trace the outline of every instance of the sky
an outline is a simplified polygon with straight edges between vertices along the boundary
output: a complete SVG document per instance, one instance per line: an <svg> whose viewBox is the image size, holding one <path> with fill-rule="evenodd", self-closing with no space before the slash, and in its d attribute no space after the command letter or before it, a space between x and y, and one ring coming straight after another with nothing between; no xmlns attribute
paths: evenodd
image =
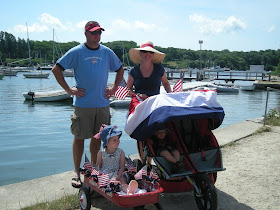
<svg viewBox="0 0 280 210"><path fill-rule="evenodd" d="M71 0L63 1L55 0L42 1L28 0L24 1L20 0L12 0L1 3L0 24L0 31L5 31L14 35L15 37L27 40L27 33L30 40L53 40L53 28L55 33L54 38L56 42L63 42L76 41L81 43L85 42L84 27L87 21L93 20L99 22L101 26L105 29L101 36L101 42L121 41L122 40L135 42L139 45L146 40L152 41L154 45L166 48L171 47L195 50L214 50L220 51L226 49L233 51L257 51L271 49L275 50L280 49L280 0L274 0L163 0L103 0L99 1L89 0ZM200 39L203 43L199 44Z"/></svg>

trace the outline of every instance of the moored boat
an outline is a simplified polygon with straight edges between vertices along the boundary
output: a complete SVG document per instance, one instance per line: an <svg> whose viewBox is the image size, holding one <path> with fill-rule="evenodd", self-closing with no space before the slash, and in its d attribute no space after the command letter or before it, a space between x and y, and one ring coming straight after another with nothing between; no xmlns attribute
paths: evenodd
<svg viewBox="0 0 280 210"><path fill-rule="evenodd" d="M48 78L49 77L49 73L26 73L28 74L24 74L22 75L26 78Z"/></svg>
<svg viewBox="0 0 280 210"><path fill-rule="evenodd" d="M128 108L131 101L131 98L130 97L123 100L119 99L114 99L110 100L110 106L113 107L119 108L123 107L124 108Z"/></svg>
<svg viewBox="0 0 280 210"><path fill-rule="evenodd" d="M30 92L23 93L24 98L27 100L31 100L43 102L49 102L65 100L73 98L64 90L57 90L55 91L47 91L43 92L37 91L39 92L34 92L30 91Z"/></svg>
<svg viewBox="0 0 280 210"><path fill-rule="evenodd" d="M255 85L243 85L238 87L241 88L239 89L246 91L254 91L255 89Z"/></svg>

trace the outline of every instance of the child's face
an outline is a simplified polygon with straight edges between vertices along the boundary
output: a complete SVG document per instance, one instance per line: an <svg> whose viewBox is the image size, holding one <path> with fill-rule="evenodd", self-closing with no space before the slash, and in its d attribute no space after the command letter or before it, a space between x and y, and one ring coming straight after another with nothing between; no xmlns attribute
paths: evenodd
<svg viewBox="0 0 280 210"><path fill-rule="evenodd" d="M112 148L118 148L120 142L119 137L120 136L114 136L110 138L108 142L107 147Z"/></svg>
<svg viewBox="0 0 280 210"><path fill-rule="evenodd" d="M164 130L160 130L155 133L155 134L158 139L164 139L166 135L166 131Z"/></svg>

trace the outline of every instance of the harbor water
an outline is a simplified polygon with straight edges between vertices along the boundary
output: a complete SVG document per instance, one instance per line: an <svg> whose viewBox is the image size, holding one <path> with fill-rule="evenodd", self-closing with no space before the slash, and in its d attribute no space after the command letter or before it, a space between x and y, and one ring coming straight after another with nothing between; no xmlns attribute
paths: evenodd
<svg viewBox="0 0 280 210"><path fill-rule="evenodd" d="M7 76L0 80L0 152L0 186L46 176L67 171L73 170L72 151L72 145L73 137L70 131L70 116L73 112L73 108L70 101L56 102L38 102L24 101L23 92L34 91L44 91L61 89L52 74L46 79L26 79L20 72L15 76ZM222 127L241 122L247 119L251 119L260 117L264 115L267 95L266 91L257 90L253 91L240 91L237 93L218 93L217 100L221 104L225 111L225 118ZM122 131L126 122L127 109L123 109L111 108L112 124L118 126ZM138 153L137 152L135 140L130 138L126 133L122 134L120 146L125 152L126 156ZM269 95L268 110L280 106L280 95L279 91L271 91ZM70 86L74 86L75 82L73 77L65 77ZM90 156L88 146L90 140L85 140L85 153ZM115 74L113 72L109 74L109 83L113 83ZM127 77L127 72L125 72L125 80ZM250 82L238 82L244 84Z"/></svg>

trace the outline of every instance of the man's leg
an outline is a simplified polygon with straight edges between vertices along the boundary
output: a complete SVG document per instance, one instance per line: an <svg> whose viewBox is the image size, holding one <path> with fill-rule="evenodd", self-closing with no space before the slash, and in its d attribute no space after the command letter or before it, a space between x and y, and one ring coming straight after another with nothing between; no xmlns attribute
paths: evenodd
<svg viewBox="0 0 280 210"><path fill-rule="evenodd" d="M105 106L107 107L96 108L95 117L95 121L93 131L93 135L94 135L99 132L100 128L102 125L103 124L109 125L110 123L110 108L109 106ZM89 148L91 155L91 163L92 163L96 164L97 156L97 154L100 149L101 143L101 139L97 139L93 137L91 137Z"/></svg>
<svg viewBox="0 0 280 210"><path fill-rule="evenodd" d="M79 171L81 160L84 150L84 139L75 139L74 137L73 144L73 154L74 170L74 174L73 178L78 178L80 177L80 173ZM72 184L76 185L77 186L81 185L81 182L79 181L72 180Z"/></svg>
<svg viewBox="0 0 280 210"><path fill-rule="evenodd" d="M96 164L97 158L97 154L100 149L101 144L101 140L99 139L95 139L93 136L90 141L89 148L91 155L91 163L94 164L92 163Z"/></svg>

